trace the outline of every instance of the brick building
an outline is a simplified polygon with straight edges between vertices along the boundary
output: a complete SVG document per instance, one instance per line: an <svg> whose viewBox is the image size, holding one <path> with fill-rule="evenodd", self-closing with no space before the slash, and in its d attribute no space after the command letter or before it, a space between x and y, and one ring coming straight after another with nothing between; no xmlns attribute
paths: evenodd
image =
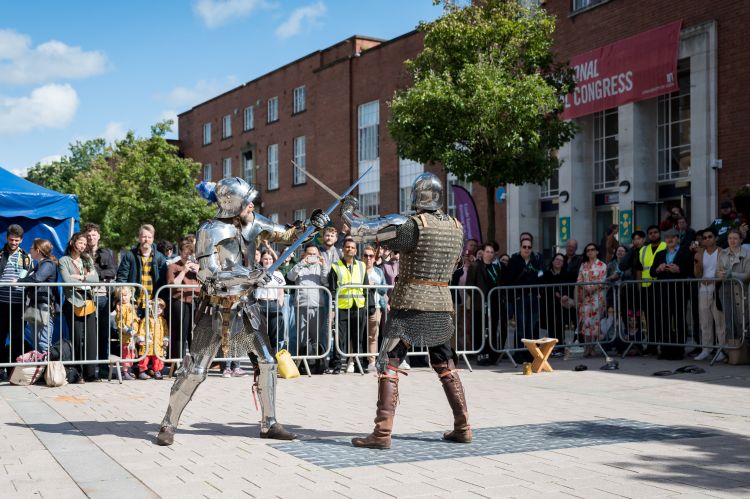
<svg viewBox="0 0 750 499"><path fill-rule="evenodd" d="M519 231L538 226L545 248L564 243L565 235L575 237L581 245L591 241L600 241L608 224L620 222L620 239L627 242L630 231L623 231L626 220L629 228L644 228L662 217L666 207L676 204L684 207L694 228L703 228L717 215L719 201L732 197L739 187L750 182L750 169L746 168L742 141L743 121L750 111L750 101L744 96L750 73L750 53L746 48L746 31L750 16L750 2L739 0L708 2L695 0L548 0L540 3L557 18L555 46L561 60L574 60L581 54L628 39L631 46L651 30L681 21L677 51L677 73L678 91L609 108L574 118L580 128L574 140L558 153L565 162L557 177L544 186L523 186L509 188L508 233L511 242ZM654 44L634 56L634 60L606 61L624 67L650 57L662 47ZM609 53L612 60L620 56L614 51Z"/></svg>
<svg viewBox="0 0 750 499"><path fill-rule="evenodd" d="M414 177L426 168L422 165L399 158L386 126L389 116L388 102L396 90L408 86L410 81L402 63L421 51L423 36L416 31L387 41L359 36L354 36L330 47L317 51L192 108L179 115L179 144L182 154L203 164L203 179L215 181L225 176L240 176L259 187L261 212L283 223L308 217L313 208L328 206L333 199L319 187L294 170L291 161L295 161L336 191L341 193L366 167L373 166L373 171L359 188L361 211L366 214L406 213L409 208L410 187ZM486 226L486 205L482 189L476 188L478 209ZM427 170L439 174L447 185L453 182L437 166L426 166ZM500 206L496 205L496 220L502 221L505 215ZM497 236L500 241L505 237L501 221ZM448 195L446 209L452 211L452 196Z"/></svg>

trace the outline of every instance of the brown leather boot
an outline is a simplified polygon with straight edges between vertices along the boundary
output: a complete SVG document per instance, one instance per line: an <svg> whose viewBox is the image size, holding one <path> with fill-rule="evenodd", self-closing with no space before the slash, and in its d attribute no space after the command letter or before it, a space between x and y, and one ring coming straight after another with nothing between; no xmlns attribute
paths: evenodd
<svg viewBox="0 0 750 499"><path fill-rule="evenodd" d="M382 374L379 376L378 397L375 421L375 427L372 433L365 437L356 437L352 439L352 445L356 447L361 447L377 449L389 449L391 446L391 436L396 406L398 402L398 378L397 374Z"/></svg>
<svg viewBox="0 0 750 499"><path fill-rule="evenodd" d="M472 440L472 433L471 428L468 422L468 410L462 384L452 359L446 363L442 364L433 364L433 368L437 373L442 384L450 406L454 416L454 430L449 432L444 432L443 439L459 443L470 443Z"/></svg>

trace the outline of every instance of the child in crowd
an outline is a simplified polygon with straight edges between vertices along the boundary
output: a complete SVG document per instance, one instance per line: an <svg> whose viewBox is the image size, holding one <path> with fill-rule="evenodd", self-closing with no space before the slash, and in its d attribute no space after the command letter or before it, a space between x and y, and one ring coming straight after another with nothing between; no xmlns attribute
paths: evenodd
<svg viewBox="0 0 750 499"><path fill-rule="evenodd" d="M115 320L117 332L120 342L122 359L130 359L134 358L135 348L133 337L137 324L137 319L134 301L133 287L127 286L116 288L115 294L117 302L115 306ZM130 368L132 364L127 362L122 364L122 380L131 380L134 378L130 373Z"/></svg>
<svg viewBox="0 0 750 499"><path fill-rule="evenodd" d="M141 319L138 325L136 340L135 341L138 348L138 356L146 356L138 363L139 371L138 379L143 380L153 377L156 379L162 379L162 374L161 372L164 367L164 361L161 359L168 344L169 339L167 335L169 330L164 314L166 305L163 299L156 299L152 307L152 313ZM146 333L148 324L148 338ZM150 338L150 342L145 340Z"/></svg>

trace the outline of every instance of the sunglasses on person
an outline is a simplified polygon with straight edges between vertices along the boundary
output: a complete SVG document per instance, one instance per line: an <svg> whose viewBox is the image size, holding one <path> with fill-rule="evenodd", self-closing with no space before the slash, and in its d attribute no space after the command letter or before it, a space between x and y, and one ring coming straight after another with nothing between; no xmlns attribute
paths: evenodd
<svg viewBox="0 0 750 499"><path fill-rule="evenodd" d="M367 258L373 258L376 256L373 254L366 254L368 253L364 254L364 257Z"/></svg>
<svg viewBox="0 0 750 499"><path fill-rule="evenodd" d="M591 247L584 250L588 253L589 252L593 252L597 251L597 249L593 247Z"/></svg>
<svg viewBox="0 0 750 499"><path fill-rule="evenodd" d="M532 249L532 246L530 245L522 245L521 248L524 249Z"/></svg>

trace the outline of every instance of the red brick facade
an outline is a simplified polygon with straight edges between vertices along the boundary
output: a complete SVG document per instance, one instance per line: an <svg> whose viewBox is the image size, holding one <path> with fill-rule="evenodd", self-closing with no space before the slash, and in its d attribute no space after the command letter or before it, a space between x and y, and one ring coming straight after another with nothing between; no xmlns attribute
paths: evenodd
<svg viewBox="0 0 750 499"><path fill-rule="evenodd" d="M741 186L750 182L750 168L746 167L742 143L745 126L744 117L750 116L750 100L744 95L750 76L750 53L747 49L747 31L750 20L750 2L743 0L728 0L716 2L708 2L701 0L609 0L575 15L571 15L571 0L546 0L545 9L557 17L557 26L555 34L557 52L562 60L587 51L677 20L683 19L683 29L716 20L718 37L717 99L718 105L718 158L723 159L723 168L719 174L719 199L730 197Z"/></svg>
<svg viewBox="0 0 750 499"><path fill-rule="evenodd" d="M306 136L306 169L340 193L358 176L357 145L358 123L358 105L379 100L380 120L380 214L393 213L399 211L399 162L395 143L389 136L386 125L390 115L388 104L396 90L408 86L410 80L402 62L413 57L422 49L422 34L412 32L387 42L361 37L352 37L326 49L313 53L197 106L179 116L179 141L182 154L204 164L212 164L214 181L222 177L222 160L231 156L233 175L243 176L242 152L254 148L255 180L261 192L261 211L266 214L278 213L280 223L292 221L294 209L306 209L308 215L314 208L327 206L331 201L331 197L311 182L293 186L293 137ZM269 144L279 144L279 190L268 191L267 148ZM473 189L483 228L486 232L486 198L483 187L474 185ZM306 110L292 115L293 89L303 85L306 93ZM266 123L267 101L275 95L279 100L279 121ZM497 241L505 241L504 223L505 210L496 204ZM254 130L243 131L244 108L254 106ZM222 140L222 118L228 114L232 116L232 136ZM203 124L212 123L212 142L203 146ZM445 174L436 166L428 166L426 170L436 172L445 180Z"/></svg>

